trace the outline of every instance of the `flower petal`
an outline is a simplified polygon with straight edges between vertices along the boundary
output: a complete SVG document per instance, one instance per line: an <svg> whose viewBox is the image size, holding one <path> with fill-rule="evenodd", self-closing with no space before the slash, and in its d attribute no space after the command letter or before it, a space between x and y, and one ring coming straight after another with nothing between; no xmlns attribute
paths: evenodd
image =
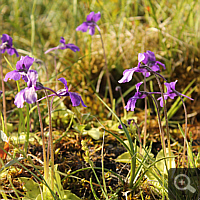
<svg viewBox="0 0 200 200"><path fill-rule="evenodd" d="M24 97L25 101L30 104L35 103L37 99L37 94L34 87L29 87L31 88L25 88Z"/></svg>
<svg viewBox="0 0 200 200"><path fill-rule="evenodd" d="M1 41L2 39L2 43L8 42L7 43L11 48L12 44L12 37L10 37L10 36L6 34L2 34Z"/></svg>
<svg viewBox="0 0 200 200"><path fill-rule="evenodd" d="M139 92L139 88L142 83L143 85L143 82L140 82L136 84L136 91Z"/></svg>
<svg viewBox="0 0 200 200"><path fill-rule="evenodd" d="M128 101L126 106L125 107L125 108L128 112L129 110L134 111L136 102L137 100L137 98L133 97L131 97Z"/></svg>
<svg viewBox="0 0 200 200"><path fill-rule="evenodd" d="M57 79L63 83L65 87L67 92L68 92L68 88L66 79L62 77L62 78Z"/></svg>
<svg viewBox="0 0 200 200"><path fill-rule="evenodd" d="M146 53L148 57L148 61L151 62L156 62L156 58L154 53L151 51L146 51Z"/></svg>
<svg viewBox="0 0 200 200"><path fill-rule="evenodd" d="M94 22L98 22L96 21L100 20L101 16L101 13L99 12L95 14L94 13L93 20Z"/></svg>
<svg viewBox="0 0 200 200"><path fill-rule="evenodd" d="M28 82L27 83L28 88L29 87L36 86L37 78L38 80L38 75L37 71L33 70L29 70L27 73Z"/></svg>
<svg viewBox="0 0 200 200"><path fill-rule="evenodd" d="M95 14L96 13L92 12L88 15L87 14L86 20L90 22L91 21L93 21L93 17Z"/></svg>
<svg viewBox="0 0 200 200"><path fill-rule="evenodd" d="M165 64L162 63L158 61L156 61L156 65L157 64L161 65L164 69L166 69Z"/></svg>
<svg viewBox="0 0 200 200"><path fill-rule="evenodd" d="M54 50L59 49L59 46L51 48L46 51L45 50L45 54L49 53L49 52Z"/></svg>
<svg viewBox="0 0 200 200"><path fill-rule="evenodd" d="M14 70L10 72L8 72L5 76L4 81L6 82L9 80L7 79L12 79L16 81L20 79L21 77L20 73L15 70Z"/></svg>
<svg viewBox="0 0 200 200"><path fill-rule="evenodd" d="M89 33L90 35L94 35L95 31L95 26L90 26L89 29Z"/></svg>
<svg viewBox="0 0 200 200"><path fill-rule="evenodd" d="M121 123L118 127L119 129L123 129L123 127ZM127 127L124 123L122 124L126 127Z"/></svg>
<svg viewBox="0 0 200 200"><path fill-rule="evenodd" d="M155 63L152 67L151 65L151 70L155 72L160 71L160 67L156 64Z"/></svg>
<svg viewBox="0 0 200 200"><path fill-rule="evenodd" d="M87 107L84 103L80 95L76 93L72 92L69 92L69 95L71 99L72 105L73 106L79 106L80 104L81 102L83 106L86 107Z"/></svg>
<svg viewBox="0 0 200 200"><path fill-rule="evenodd" d="M78 51L80 51L79 47L76 46L76 45L69 43L70 44L66 44L65 47L66 48L68 48L75 52Z"/></svg>
<svg viewBox="0 0 200 200"><path fill-rule="evenodd" d="M25 101L24 96L25 90L27 89L25 89L21 90L15 97L15 99L14 103L18 108L22 108Z"/></svg>
<svg viewBox="0 0 200 200"><path fill-rule="evenodd" d="M34 61L34 58L27 56L23 57L25 56L21 56L21 59L17 62L16 67L17 70L23 70L24 68L25 67L28 71L30 67L33 63Z"/></svg>
<svg viewBox="0 0 200 200"><path fill-rule="evenodd" d="M162 96L157 99L159 101L160 99L160 106L163 107L163 100ZM165 94L164 95L164 100L167 100L169 96Z"/></svg>
<svg viewBox="0 0 200 200"><path fill-rule="evenodd" d="M27 70L28 69L29 71L30 66L33 64L34 60L34 58L27 56L25 56L23 60L23 62Z"/></svg>
<svg viewBox="0 0 200 200"><path fill-rule="evenodd" d="M60 42L61 43L65 45L66 42L65 41L64 37L61 37Z"/></svg>
<svg viewBox="0 0 200 200"><path fill-rule="evenodd" d="M0 53L2 54L6 52L6 49L4 47L2 50L0 45Z"/></svg>
<svg viewBox="0 0 200 200"><path fill-rule="evenodd" d="M77 31L87 32L88 28L88 26L87 22L84 22L76 28L76 32Z"/></svg>
<svg viewBox="0 0 200 200"><path fill-rule="evenodd" d="M10 56L11 55L15 54L16 50L13 48L7 48L7 52Z"/></svg>
<svg viewBox="0 0 200 200"><path fill-rule="evenodd" d="M135 68L131 68L131 69L124 70L123 75L123 77L117 82L122 83L123 83L131 81L134 71L135 73Z"/></svg>
<svg viewBox="0 0 200 200"><path fill-rule="evenodd" d="M144 62L142 63L147 64L148 60L148 55L145 53L139 53L138 56L138 62Z"/></svg>

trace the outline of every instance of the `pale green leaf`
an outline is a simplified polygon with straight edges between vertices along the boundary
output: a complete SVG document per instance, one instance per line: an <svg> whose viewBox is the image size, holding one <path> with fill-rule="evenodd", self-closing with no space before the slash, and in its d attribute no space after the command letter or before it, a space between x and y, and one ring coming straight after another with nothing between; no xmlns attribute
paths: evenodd
<svg viewBox="0 0 200 200"><path fill-rule="evenodd" d="M176 167L175 158L168 158L165 159L163 152L164 154L164 152L162 148L158 153L156 157L156 161L160 159L163 159L161 160L155 164L158 169L159 169L162 174L163 174L163 173L167 175L168 174L167 169L169 169L170 167L170 159L171 161L171 168L177 168ZM169 152L168 148L166 148L166 156L168 157L170 156L168 155L172 156L173 157L174 155L172 151L171 154L172 155L169 154ZM166 167L167 164L167 168Z"/></svg>
<svg viewBox="0 0 200 200"><path fill-rule="evenodd" d="M116 158L115 161L117 162L126 163L130 163L131 161L131 157L129 152L124 152L126 153L123 153Z"/></svg>

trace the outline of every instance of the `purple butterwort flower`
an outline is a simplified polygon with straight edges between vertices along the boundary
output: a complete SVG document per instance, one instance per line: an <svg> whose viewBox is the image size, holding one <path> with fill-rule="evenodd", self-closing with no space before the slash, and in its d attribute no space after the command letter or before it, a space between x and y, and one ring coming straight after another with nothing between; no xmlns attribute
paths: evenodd
<svg viewBox="0 0 200 200"><path fill-rule="evenodd" d="M127 125L123 123L123 124L126 128L128 124L129 126L133 120L134 123L134 119L128 119L127 121ZM122 125L121 123L118 127L119 129L123 129Z"/></svg>
<svg viewBox="0 0 200 200"><path fill-rule="evenodd" d="M96 23L99 19L100 21L101 16L100 12L96 13L96 14L93 12L91 12L88 16L87 14L86 22L84 22L79 26L76 28L76 31L80 31L85 32L89 29L89 33L90 35L94 35L95 31L95 27L97 27L97 28L100 32L100 29L98 25Z"/></svg>
<svg viewBox="0 0 200 200"><path fill-rule="evenodd" d="M168 97L172 99L174 99L174 97L178 96L182 96L187 98L191 100L193 100L193 99L183 94L182 94L175 90L175 84L177 83L177 79L176 81L168 83L164 83L167 88L167 92L162 95L164 95L164 100L167 100L168 98ZM160 100L160 106L163 107L163 98L161 97L160 97L156 100Z"/></svg>
<svg viewBox="0 0 200 200"><path fill-rule="evenodd" d="M3 34L1 38L2 42L2 44L0 46L0 53L2 54L6 52L7 49L7 53L10 55L16 54L17 58L19 55L16 49L11 46L13 46L12 39L9 35L5 34Z"/></svg>
<svg viewBox="0 0 200 200"><path fill-rule="evenodd" d="M123 77L117 82L121 83L130 82L133 76L134 72L140 72L144 74L146 73L144 72L148 73L148 71L144 68L140 68L138 65L137 67L129 69L124 70L123 75Z"/></svg>
<svg viewBox="0 0 200 200"><path fill-rule="evenodd" d="M19 92L16 96L15 99L14 103L18 108L22 108L25 101L26 102L30 104L35 103L37 99L37 95L36 90L42 89L40 88L42 87L37 87L37 85L38 73L34 70L30 70L27 72L27 76L26 76L28 81L27 82L27 87Z"/></svg>
<svg viewBox="0 0 200 200"><path fill-rule="evenodd" d="M55 50L59 49L63 50L68 48L75 52L78 51L80 51L79 47L78 47L75 45L71 43L67 44L66 43L64 38L62 36L60 40L60 45L59 45L56 47L48 49L45 53L46 54L53 50Z"/></svg>
<svg viewBox="0 0 200 200"><path fill-rule="evenodd" d="M146 65L151 68L152 71L157 72L155 71L160 71L160 69L159 65L160 65L165 69L166 69L165 65L162 63L158 61L156 61L156 58L154 53L150 51L145 52L147 53L139 53L138 56L139 65L141 65L141 61L142 62Z"/></svg>
<svg viewBox="0 0 200 200"><path fill-rule="evenodd" d="M34 58L27 56L21 56L21 59L17 62L16 66L16 70L14 70L10 72L7 73L4 79L5 83L6 81L7 83L8 79L12 79L16 81L20 79L22 75L22 79L26 82L28 82L27 74L29 70L29 69L33 63L34 62Z"/></svg>
<svg viewBox="0 0 200 200"><path fill-rule="evenodd" d="M117 82L121 83L130 82L132 79L134 72L139 72L143 73L144 76L149 77L150 75L150 70L156 72L157 71L161 70L160 69L159 65L163 66L164 69L166 69L164 64L156 60L154 53L150 51L145 52L147 53L139 53L138 56L138 66L133 68L124 70L123 75L123 77ZM147 66L147 68L141 65L141 62ZM150 69L149 71L148 68Z"/></svg>
<svg viewBox="0 0 200 200"><path fill-rule="evenodd" d="M0 98L3 92L0 90Z"/></svg>
<svg viewBox="0 0 200 200"><path fill-rule="evenodd" d="M122 125L121 123L118 127L119 129L123 129ZM127 127L126 124L123 123L124 126Z"/></svg>
<svg viewBox="0 0 200 200"><path fill-rule="evenodd" d="M129 110L134 111L135 107L135 106L137 99L142 99L146 97L147 95L147 94L139 92L139 89L140 85L144 82L140 82L136 84L136 92L134 96L129 99L126 106L125 107L125 108L128 112Z"/></svg>
<svg viewBox="0 0 200 200"><path fill-rule="evenodd" d="M62 82L64 84L65 88L66 89L62 89L57 92L58 96L69 96L71 100L72 104L72 106L79 106L81 102L83 106L86 107L87 107L84 103L80 95L76 93L72 92L69 92L68 89L67 82L65 78L59 78L58 80Z"/></svg>

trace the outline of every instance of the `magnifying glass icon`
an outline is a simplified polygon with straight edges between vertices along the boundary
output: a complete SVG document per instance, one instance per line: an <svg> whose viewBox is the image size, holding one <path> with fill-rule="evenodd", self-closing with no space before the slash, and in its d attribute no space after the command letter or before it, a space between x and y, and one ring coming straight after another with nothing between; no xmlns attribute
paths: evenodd
<svg viewBox="0 0 200 200"><path fill-rule="evenodd" d="M183 190L181 191L185 190L188 190L193 193L197 192L196 191L196 189L190 185L190 179L187 175L183 174L180 174L176 176L174 180L174 183L175 187L179 190ZM179 186L181 185L182 187Z"/></svg>

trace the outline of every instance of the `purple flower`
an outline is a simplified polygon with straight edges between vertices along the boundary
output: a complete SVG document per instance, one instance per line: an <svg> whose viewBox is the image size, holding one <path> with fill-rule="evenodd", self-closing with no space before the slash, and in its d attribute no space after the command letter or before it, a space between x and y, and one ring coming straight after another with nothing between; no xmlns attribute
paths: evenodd
<svg viewBox="0 0 200 200"><path fill-rule="evenodd" d="M160 65L165 69L166 69L165 65L162 63L158 61L156 61L156 58L154 53L150 51L145 52L147 53L139 53L138 56L139 65L141 65L141 61L142 62L146 65L151 68L152 71L157 72L155 71L160 71L160 69L159 65Z"/></svg>
<svg viewBox="0 0 200 200"><path fill-rule="evenodd" d="M27 75L27 74L29 70L29 69L33 63L34 62L34 58L27 56L21 56L21 59L17 62L16 66L16 70L14 70L10 72L7 73L4 79L5 83L6 81L7 83L8 79L12 79L16 81L20 79L22 75L22 79L26 82L28 82Z"/></svg>
<svg viewBox="0 0 200 200"><path fill-rule="evenodd" d="M60 45L56 47L48 49L45 53L46 54L53 50L55 50L59 49L63 50L68 48L75 52L78 51L80 51L79 47L78 47L75 45L71 43L67 44L66 43L64 38L62 36L60 40Z"/></svg>
<svg viewBox="0 0 200 200"><path fill-rule="evenodd" d="M58 80L62 82L64 84L65 88L66 89L62 89L57 92L58 96L69 96L71 100L72 104L72 106L79 106L81 102L83 106L86 107L87 107L84 103L80 95L76 93L72 92L69 92L68 89L67 82L65 78L59 78ZM54 96L55 96L55 94L51 95Z"/></svg>
<svg viewBox="0 0 200 200"><path fill-rule="evenodd" d="M159 65L163 66L164 70L165 69L165 65L162 63L156 60L154 53L150 51L145 52L147 53L139 53L138 56L138 66L133 68L124 70L123 75L123 77L117 82L121 83L130 82L132 79L134 72L139 72L143 73L144 76L149 77L150 75L150 71L154 71L155 72L160 70ZM141 63L145 64L148 68L146 68L145 67L141 65ZM150 69L149 71L148 69L149 68Z"/></svg>
<svg viewBox="0 0 200 200"><path fill-rule="evenodd" d="M136 84L136 92L134 96L129 99L126 106L125 107L125 108L128 112L129 110L134 111L135 107L135 106L137 99L142 99L146 97L147 95L147 94L139 92L139 89L140 85L144 82L140 82Z"/></svg>
<svg viewBox="0 0 200 200"><path fill-rule="evenodd" d="M127 125L123 123L123 124L126 128L128 124L129 126L133 120L134 123L134 119L128 119L127 121ZM123 129L122 125L121 123L118 127L119 129Z"/></svg>
<svg viewBox="0 0 200 200"><path fill-rule="evenodd" d="M121 123L118 127L119 129L123 129L122 125ZM124 126L127 127L127 125L123 123Z"/></svg>
<svg viewBox="0 0 200 200"><path fill-rule="evenodd" d="M193 100L193 99L183 94L182 94L175 90L175 84L177 83L177 79L176 81L168 83L164 83L164 84L167 88L167 92L162 95L164 95L164 100L167 100L168 98L168 97L172 99L174 99L174 97L178 96L182 96L187 98L191 100ZM161 97L160 97L156 100L160 100L160 106L163 107L163 98Z"/></svg>
<svg viewBox="0 0 200 200"><path fill-rule="evenodd" d="M2 54L6 52L7 49L7 53L10 55L16 54L17 58L19 55L16 49L11 46L13 46L12 39L9 35L5 34L3 34L1 38L2 42L2 44L0 46L0 53Z"/></svg>
<svg viewBox="0 0 200 200"><path fill-rule="evenodd" d="M0 90L0 98L3 92Z"/></svg>
<svg viewBox="0 0 200 200"><path fill-rule="evenodd" d="M121 83L130 82L133 76L134 72L140 72L144 74L145 74L145 72L149 73L148 72L146 69L142 68L139 67L141 66L137 66L137 67L129 69L124 70L123 75L123 77L117 82Z"/></svg>
<svg viewBox="0 0 200 200"><path fill-rule="evenodd" d="M79 26L76 28L76 31L80 31L85 32L89 29L89 33L90 35L94 35L95 31L95 27L97 27L97 28L100 32L100 29L98 25L96 23L99 19L100 21L101 16L100 12L96 13L96 14L93 12L91 12L88 16L87 14L86 22L84 22Z"/></svg>
<svg viewBox="0 0 200 200"><path fill-rule="evenodd" d="M27 82L27 87L19 92L16 96L15 99L14 103L18 108L22 108L25 101L26 102L30 104L35 103L37 99L37 95L36 90L42 89L40 88L42 87L37 87L37 85L38 73L34 70L30 70L27 72L27 76L26 76L28 81Z"/></svg>

